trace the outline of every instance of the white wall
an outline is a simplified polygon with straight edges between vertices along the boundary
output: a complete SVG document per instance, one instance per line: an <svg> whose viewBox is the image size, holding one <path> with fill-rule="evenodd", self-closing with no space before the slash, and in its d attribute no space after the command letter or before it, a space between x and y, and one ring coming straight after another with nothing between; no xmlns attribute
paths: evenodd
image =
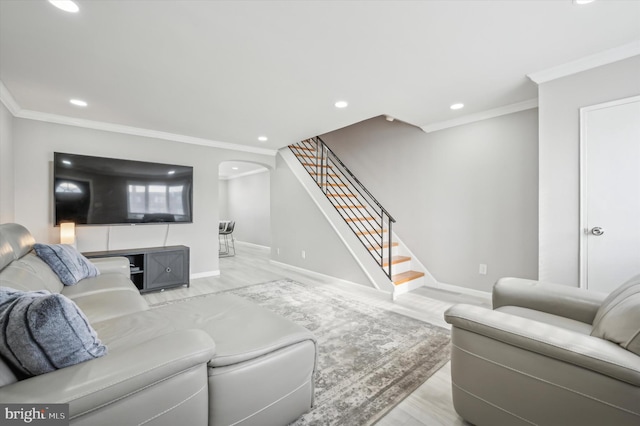
<svg viewBox="0 0 640 426"><path fill-rule="evenodd" d="M228 195L228 181L225 179L219 179L218 189L219 201L218 206L219 216L220 220L225 220L229 218Z"/></svg>
<svg viewBox="0 0 640 426"><path fill-rule="evenodd" d="M218 164L223 161L244 160L261 163L271 167L275 164L275 157L176 142L23 119L13 119L13 145L15 164L15 220L28 228L38 241L55 243L59 241L58 228L53 227L52 198L51 197L53 152L67 152L80 154L194 166L194 222L190 224L163 224L128 226L84 226L77 229L79 250L84 251L157 246L162 245L167 235L167 245L182 244L191 247L191 274L209 274L218 272L217 238L218 230Z"/></svg>
<svg viewBox="0 0 640 426"><path fill-rule="evenodd" d="M579 285L579 123L579 108L640 94L640 55L628 59L541 84L539 88L539 107L540 111L539 128L539 184L540 188L539 211L539 279L575 286Z"/></svg>
<svg viewBox="0 0 640 426"><path fill-rule="evenodd" d="M14 165L13 152L13 117L6 107L0 102L0 223L14 222Z"/></svg>
<svg viewBox="0 0 640 426"><path fill-rule="evenodd" d="M537 278L537 191L537 126L537 108L427 134L419 129L401 122L388 122L381 116L322 136L323 139L395 218L394 230L439 282L488 292L497 279L504 276ZM488 275L479 275L480 263L488 265Z"/></svg>
<svg viewBox="0 0 640 426"><path fill-rule="evenodd" d="M238 177L227 180L227 205L228 211L226 217L221 215L221 219L227 219L235 221L234 236L237 240L263 246L270 247L271 243L270 188L270 172L266 169L262 172Z"/></svg>

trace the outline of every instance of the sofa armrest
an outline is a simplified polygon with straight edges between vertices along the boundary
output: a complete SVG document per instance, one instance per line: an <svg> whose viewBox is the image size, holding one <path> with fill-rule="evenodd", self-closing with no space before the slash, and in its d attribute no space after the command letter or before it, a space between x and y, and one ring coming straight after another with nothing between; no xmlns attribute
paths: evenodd
<svg viewBox="0 0 640 426"><path fill-rule="evenodd" d="M98 269L101 274L114 273L119 273L125 275L127 278L130 277L130 267L129 260L125 257L104 257L102 258L91 258L90 260Z"/></svg>
<svg viewBox="0 0 640 426"><path fill-rule="evenodd" d="M596 314L607 294L578 288L526 279L514 278L502 278L497 281L493 288L492 297L493 309L503 306L518 306L568 318L588 324L592 324Z"/></svg>
<svg viewBox="0 0 640 426"><path fill-rule="evenodd" d="M29 378L0 388L0 401L7 403L69 403L71 417L85 413L95 408L105 406L115 401L200 365L206 364L215 354L215 343L205 331L193 329L170 333L139 344L133 347L121 348L112 351L103 357L45 374Z"/></svg>
<svg viewBox="0 0 640 426"><path fill-rule="evenodd" d="M640 357L616 344L606 340L517 316L472 305L459 304L451 307L445 313L445 320L454 327L462 329L532 352L579 366L640 387Z"/></svg>

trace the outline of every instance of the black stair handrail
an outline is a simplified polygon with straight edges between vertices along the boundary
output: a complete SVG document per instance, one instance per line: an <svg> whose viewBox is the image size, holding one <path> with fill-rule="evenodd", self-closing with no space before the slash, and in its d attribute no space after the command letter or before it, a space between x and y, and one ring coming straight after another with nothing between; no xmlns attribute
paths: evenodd
<svg viewBox="0 0 640 426"><path fill-rule="evenodd" d="M349 223L350 228L380 266L388 277L392 280L392 225L396 221L362 183L357 178L340 159L324 142L319 136L288 146L314 180L326 197L337 201L331 203L345 221ZM388 233L388 245L385 247L384 236L384 232ZM385 248L388 252L387 259L388 265L384 264ZM364 219L360 216L363 212L364 209Z"/></svg>
<svg viewBox="0 0 640 426"><path fill-rule="evenodd" d="M331 149L331 148L326 145L322 139L319 136L311 139L316 139L320 145L330 153L335 161L337 161L340 165L357 184L372 200L381 210L388 217L391 222L395 223L396 221L382 205L378 201L370 192L357 178Z"/></svg>

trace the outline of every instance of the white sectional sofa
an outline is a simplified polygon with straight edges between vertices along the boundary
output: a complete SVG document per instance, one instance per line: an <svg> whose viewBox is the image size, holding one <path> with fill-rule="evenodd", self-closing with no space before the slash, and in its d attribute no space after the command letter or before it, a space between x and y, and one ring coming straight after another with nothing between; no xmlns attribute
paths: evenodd
<svg viewBox="0 0 640 426"><path fill-rule="evenodd" d="M71 425L261 425L286 425L310 409L313 403L313 381L316 363L316 345L314 336L306 329L253 303L231 295L214 295L182 301L151 309L129 278L129 264L126 258L92 259L100 272L99 276L84 279L72 286L63 286L58 277L32 250L35 241L27 229L17 224L2 224L0 228L0 286L27 292L46 290L53 294L59 293L75 303L107 350L106 355L39 375L27 375L4 357L0 357L0 401L7 403L68 403Z"/></svg>

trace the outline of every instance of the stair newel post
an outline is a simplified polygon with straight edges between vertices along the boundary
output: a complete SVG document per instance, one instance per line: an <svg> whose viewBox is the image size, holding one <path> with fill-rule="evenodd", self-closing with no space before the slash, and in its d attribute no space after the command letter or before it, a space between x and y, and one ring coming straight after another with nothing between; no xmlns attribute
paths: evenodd
<svg viewBox="0 0 640 426"><path fill-rule="evenodd" d="M324 161L324 167L323 180L325 187L325 193L328 193L329 183L329 154L324 144L322 144L323 155Z"/></svg>
<svg viewBox="0 0 640 426"><path fill-rule="evenodd" d="M384 211L381 210L380 215L380 223L379 221L380 229L379 235L380 247L380 263L384 271L384 254L385 249L384 248ZM388 259L389 263L391 259ZM390 267L390 263L387 266Z"/></svg>
<svg viewBox="0 0 640 426"><path fill-rule="evenodd" d="M389 264L388 275L391 280L392 278L392 222L390 217L388 217L388 250Z"/></svg>
<svg viewBox="0 0 640 426"><path fill-rule="evenodd" d="M324 192L322 182L322 153L319 145L316 139L312 138L311 140L315 143L315 147L314 160L316 167L316 181L322 192Z"/></svg>
<svg viewBox="0 0 640 426"><path fill-rule="evenodd" d="M321 188L326 195L328 192L327 180L328 168L328 162L325 149L323 145L317 140L317 145L320 152L320 157L319 157L321 173Z"/></svg>

